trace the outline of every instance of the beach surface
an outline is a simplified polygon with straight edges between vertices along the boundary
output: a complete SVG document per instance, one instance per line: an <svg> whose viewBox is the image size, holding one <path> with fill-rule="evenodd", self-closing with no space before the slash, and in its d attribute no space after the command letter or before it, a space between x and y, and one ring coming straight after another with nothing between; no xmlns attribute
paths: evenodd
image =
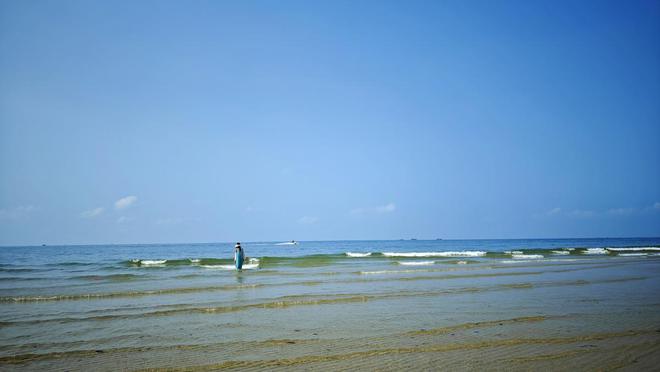
<svg viewBox="0 0 660 372"><path fill-rule="evenodd" d="M203 371L221 369L268 370L439 370L658 370L660 365L660 239L595 239L587 240L397 241L306 242L284 246L276 242L244 243L248 269L238 272L231 268L232 244L37 247L0 247L0 370L97 370Z"/></svg>

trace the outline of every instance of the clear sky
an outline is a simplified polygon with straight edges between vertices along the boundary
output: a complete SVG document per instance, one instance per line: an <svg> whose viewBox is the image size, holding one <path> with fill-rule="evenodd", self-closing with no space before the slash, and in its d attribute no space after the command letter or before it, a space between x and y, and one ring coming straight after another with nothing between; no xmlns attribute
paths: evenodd
<svg viewBox="0 0 660 372"><path fill-rule="evenodd" d="M21 244L191 242L279 240L660 236L660 1L126 1L0 1L0 6L0 245Z"/></svg>

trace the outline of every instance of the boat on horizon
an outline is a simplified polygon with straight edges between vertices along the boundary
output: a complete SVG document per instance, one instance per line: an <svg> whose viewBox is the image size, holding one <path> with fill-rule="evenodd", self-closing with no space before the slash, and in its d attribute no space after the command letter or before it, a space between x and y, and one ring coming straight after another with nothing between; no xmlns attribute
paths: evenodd
<svg viewBox="0 0 660 372"><path fill-rule="evenodd" d="M292 240L288 242L277 243L274 245L298 245L298 242L294 240Z"/></svg>

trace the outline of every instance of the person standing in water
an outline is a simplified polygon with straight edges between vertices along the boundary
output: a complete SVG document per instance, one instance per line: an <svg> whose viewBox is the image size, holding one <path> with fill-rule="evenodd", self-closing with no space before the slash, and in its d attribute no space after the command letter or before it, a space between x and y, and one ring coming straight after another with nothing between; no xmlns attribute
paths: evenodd
<svg viewBox="0 0 660 372"><path fill-rule="evenodd" d="M235 246L234 257L236 268L240 270L242 267L244 259L244 253L242 248L240 244L240 242L237 242Z"/></svg>

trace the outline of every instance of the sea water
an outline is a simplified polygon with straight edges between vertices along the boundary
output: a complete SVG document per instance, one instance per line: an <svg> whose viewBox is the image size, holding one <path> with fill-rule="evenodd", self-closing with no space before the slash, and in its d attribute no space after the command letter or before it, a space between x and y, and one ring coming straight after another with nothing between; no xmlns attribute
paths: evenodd
<svg viewBox="0 0 660 372"><path fill-rule="evenodd" d="M233 262L233 243L150 245L127 245L0 247L0 366L20 365L33 369L135 369L157 367L241 366L272 367L277 360L297 360L303 368L309 363L341 363L356 352L363 352L366 358L386 347L401 349L402 335L430 336L419 330L442 329L500 320L509 337L516 339L526 334L525 319L543 319L542 335L554 336L582 331L628 331L657 326L660 294L660 238L619 239L444 240L348 241L300 242L296 245L279 242L242 242L247 257L243 271L236 271ZM336 355L332 360L318 359L327 354ZM385 368L377 362L364 368ZM632 317L624 315L632 309L638 314ZM570 315L579 320L567 324Z"/></svg>

